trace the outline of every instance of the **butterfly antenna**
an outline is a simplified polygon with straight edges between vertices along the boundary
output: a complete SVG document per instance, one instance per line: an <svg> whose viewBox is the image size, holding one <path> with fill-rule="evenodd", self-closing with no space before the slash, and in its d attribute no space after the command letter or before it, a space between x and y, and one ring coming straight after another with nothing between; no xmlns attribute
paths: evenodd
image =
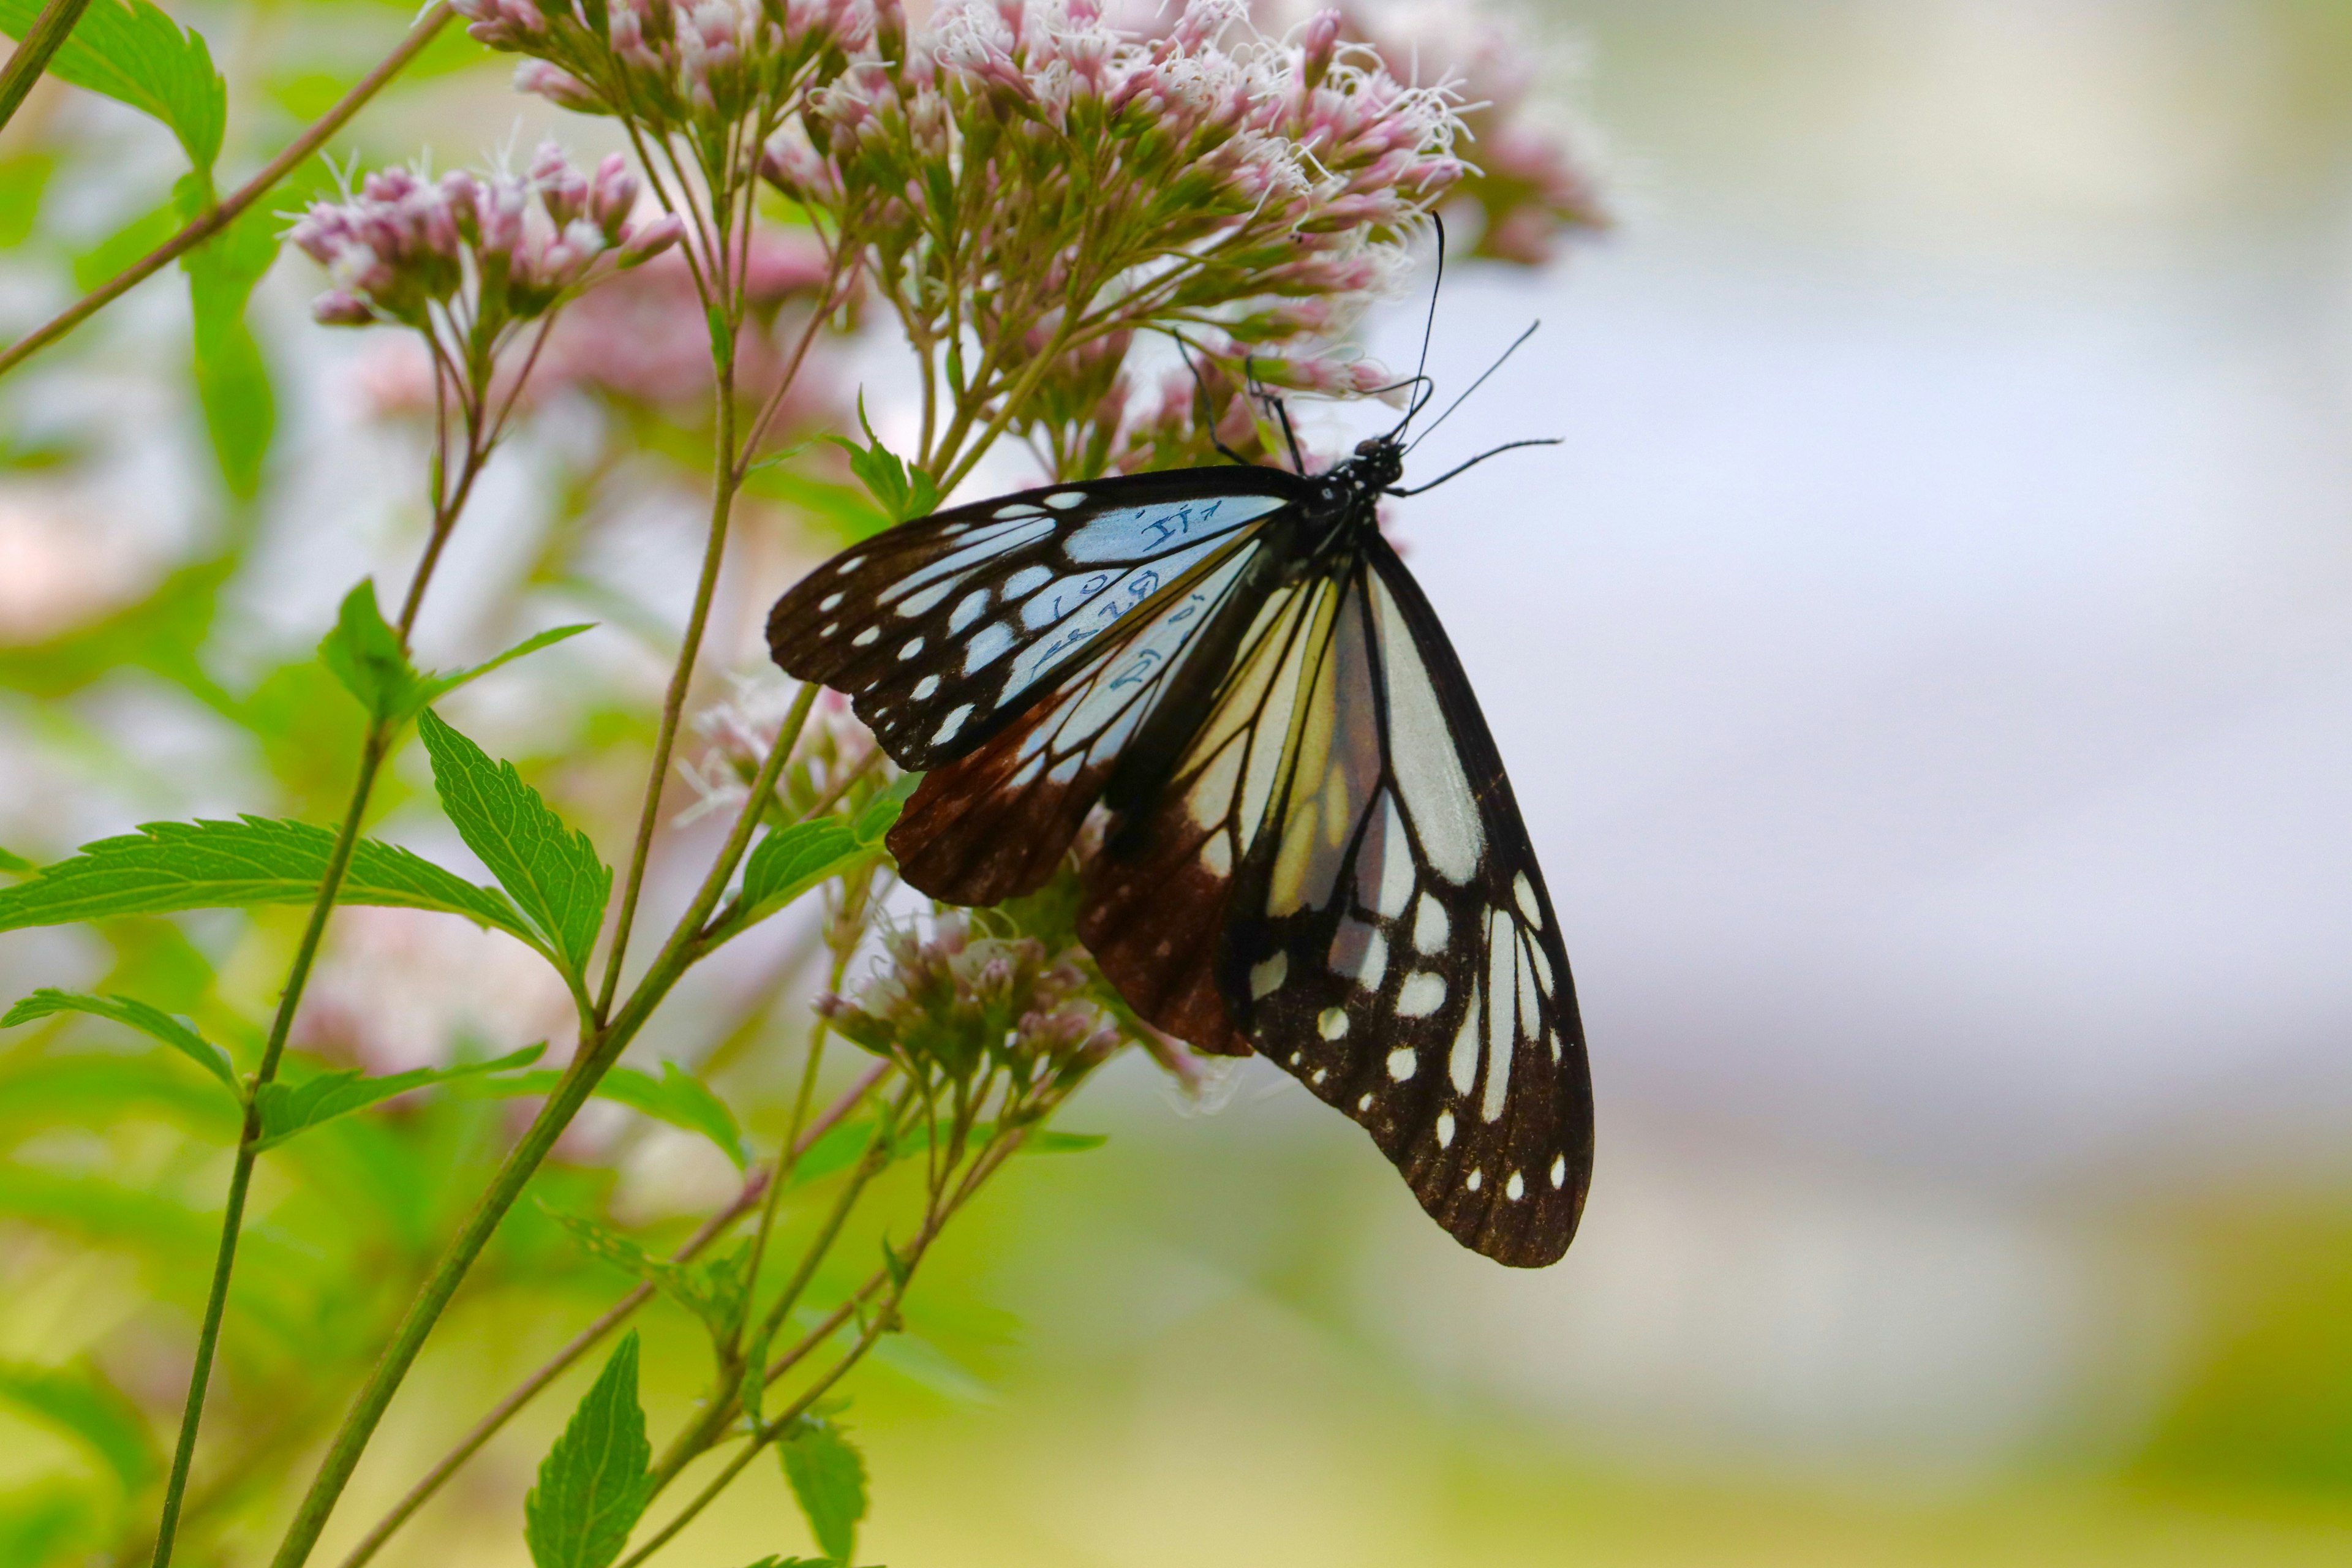
<svg viewBox="0 0 2352 1568"><path fill-rule="evenodd" d="M1409 488L1391 488L1383 492L1388 495L1402 497L1414 495L1436 488L1477 464L1503 452L1527 447L1562 444L1562 437L1524 439L1505 444L1475 456L1425 484Z"/></svg>
<svg viewBox="0 0 2352 1568"><path fill-rule="evenodd" d="M1423 431L1405 450L1410 451L1436 429L1473 394L1504 364L1519 347L1531 338L1540 326L1540 320L1531 323L1471 385L1456 397L1431 426Z"/></svg>
<svg viewBox="0 0 2352 1568"><path fill-rule="evenodd" d="M1177 343L1181 356L1195 383L1196 422L1208 433L1213 447L1216 451L1236 464L1250 466L1249 461L1227 447L1217 435L1202 372L1192 359L1192 345L1181 334L1171 331L1169 334Z"/></svg>
<svg viewBox="0 0 2352 1568"><path fill-rule="evenodd" d="M1419 384L1423 390L1416 395L1398 426L1390 432L1389 439L1397 439L1427 403L1434 389L1424 374L1433 332L1434 317L1443 281L1446 240L1442 215L1433 213L1431 216L1436 234L1435 272L1424 327L1424 338L1414 376L1401 385Z"/></svg>

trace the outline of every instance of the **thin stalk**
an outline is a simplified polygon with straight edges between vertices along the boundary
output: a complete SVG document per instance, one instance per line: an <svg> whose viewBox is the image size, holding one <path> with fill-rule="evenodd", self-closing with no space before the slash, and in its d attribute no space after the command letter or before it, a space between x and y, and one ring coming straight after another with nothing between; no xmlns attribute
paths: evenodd
<svg viewBox="0 0 2352 1568"><path fill-rule="evenodd" d="M26 33L0 75L0 127L5 126L86 10L89 0L50 0Z"/></svg>
<svg viewBox="0 0 2352 1568"><path fill-rule="evenodd" d="M690 908L625 1004L599 1034L584 1038L573 1063L499 1171L417 1295L345 1417L272 1561L273 1568L298 1568L306 1562L371 1437L431 1331L497 1227L600 1080L699 954L700 932L746 849L761 816L759 806L797 739L797 728L781 736L751 790L751 797Z"/></svg>
<svg viewBox="0 0 2352 1568"><path fill-rule="evenodd" d="M320 148L424 50L455 13L446 0L440 0L421 16L402 43L317 121L247 183L151 253L39 328L0 353L0 375L4 375L34 353L64 337L83 321L187 251L226 226Z"/></svg>
<svg viewBox="0 0 2352 1568"><path fill-rule="evenodd" d="M679 655L665 698L646 790L595 1015L600 1020L607 1015L617 989L659 814L679 722L690 687L724 555L738 481L735 454L734 358L731 339L736 325L730 323L730 342L717 355L712 513L702 567ZM746 818L756 816L766 791L754 791Z"/></svg>
<svg viewBox="0 0 2352 1568"><path fill-rule="evenodd" d="M340 1568L362 1568L463 1465L541 1391L576 1363L651 1297L654 1287L641 1284L621 1298L493 1407L369 1532L343 1561ZM890 1067L879 1063L797 1136L773 1170L761 1173L746 1184L728 1206L710 1217L672 1256L671 1262L688 1262L721 1236L763 1198L784 1186L798 1158L861 1101Z"/></svg>
<svg viewBox="0 0 2352 1568"><path fill-rule="evenodd" d="M259 1063L246 1093L245 1115L224 1211L221 1234L157 1531L152 1568L166 1568L171 1559L225 1311L252 1174L261 1137L260 1090L274 1080L338 895L352 858L377 777L391 751L397 725L393 720L377 717L365 733L357 776L285 984ZM487 458L486 450L471 449L452 498L436 510L432 541L414 574L396 631L404 649L445 542Z"/></svg>
<svg viewBox="0 0 2352 1568"><path fill-rule="evenodd" d="M1018 1146L1023 1135L1017 1132L996 1141L973 1160L973 1166L946 1206L934 1208L906 1256L904 1282L891 1284L887 1299L862 1330L855 1344L775 1417L761 1425L713 1479L648 1541L622 1560L616 1568L637 1568L698 1517L767 1446L774 1441L857 1364L892 1323L924 1254L948 1220ZM837 1312L824 1334L837 1329L842 1314ZM844 1312L866 1292L862 1289L843 1308ZM813 1334L808 1348L822 1341Z"/></svg>

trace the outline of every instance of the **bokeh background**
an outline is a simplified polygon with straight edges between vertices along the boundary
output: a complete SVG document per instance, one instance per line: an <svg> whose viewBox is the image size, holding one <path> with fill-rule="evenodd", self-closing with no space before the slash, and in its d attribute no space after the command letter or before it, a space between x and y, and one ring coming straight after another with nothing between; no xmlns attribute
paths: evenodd
<svg viewBox="0 0 2352 1568"><path fill-rule="evenodd" d="M867 1376L854 1419L876 1476L868 1558L922 1564L2322 1564L2352 1544L2352 9L2315 0L1578 0L1521 9L1546 110L1582 136L1617 225L1540 273L1465 264L1448 276L1430 363L1461 387L1533 317L1543 330L1416 458L1433 468L1503 438L1559 435L1407 505L1397 526L1484 699L1569 931L1593 1058L1601 1150L1584 1230L1564 1264L1534 1276L1496 1269L1436 1233L1359 1134L1272 1071L1244 1067L1191 1104L1129 1060L1066 1118L1108 1146L1019 1169L941 1258L924 1359ZM279 392L270 481L252 504L222 500L185 388L184 290L151 286L50 365L0 390L11 444L0 509L0 844L41 859L148 817L323 806L341 764L314 779L131 652L70 662L176 569L239 542L209 658L254 680L302 654L354 575L400 571L414 542L416 431L386 416L373 349L303 321L316 276L294 258L264 285L258 328ZM697 547L691 474L633 468L562 574L548 569L552 490L599 437L555 405L506 459L421 637L440 663L495 644L513 605L593 606L642 635L587 638L469 711L582 812L625 812L642 710ZM111 106L46 89L0 151L58 160L37 209L10 199L3 303L13 332L70 296L60 260L102 251L169 182L169 139ZM381 1056L440 1050L456 1012L485 1039L532 1038L530 980L432 921L345 916L348 1031ZM171 1289L101 1237L58 1241L0 1181L0 1361L145 1357L169 1410L169 1330L108 1349L135 1289ZM353 1527L601 1297L478 1301L401 1415L347 1510ZM7 993L148 966L201 991L259 994L286 933L268 921L0 938ZM217 51L292 122L398 34L404 12L349 3L202 13ZM352 132L372 162L426 148L446 166L558 122L475 50L449 48ZM514 1502L569 1399L559 1395L383 1561L519 1563ZM107 1152L202 1198L211 1170L165 1131L18 1127L1 1110L16 1173ZM781 509L737 561L719 664L755 671L757 613L823 545ZM726 1565L792 1546L790 1504L772 1475L743 1489L683 1542L677 1560ZM0 1413L0 1493L46 1498L87 1458ZM656 1137L622 1152L646 1204L706 1202L714 1174ZM891 351L878 339L831 362L893 419ZM1409 363L1420 309L1405 301L1371 326L1375 352ZM438 1010L372 973L389 953L450 992ZM675 1322L667 1335L682 1397L693 1346Z"/></svg>

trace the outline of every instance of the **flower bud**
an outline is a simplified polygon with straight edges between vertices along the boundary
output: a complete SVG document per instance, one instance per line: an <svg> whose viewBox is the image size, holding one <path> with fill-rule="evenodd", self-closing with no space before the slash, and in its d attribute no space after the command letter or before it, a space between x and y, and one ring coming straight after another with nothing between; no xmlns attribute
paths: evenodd
<svg viewBox="0 0 2352 1568"><path fill-rule="evenodd" d="M619 265L625 268L638 266L676 244L682 238L685 231L681 219L676 214L666 214L652 221L625 230L620 247Z"/></svg>
<svg viewBox="0 0 2352 1568"><path fill-rule="evenodd" d="M377 318L368 305L353 295L339 290L331 290L316 297L311 305L312 319L319 324L328 326L361 326L373 324Z"/></svg>
<svg viewBox="0 0 2352 1568"><path fill-rule="evenodd" d="M586 85L569 73L543 60L532 58L519 62L512 82L516 90L544 97L558 106L579 112L604 113L604 105Z"/></svg>

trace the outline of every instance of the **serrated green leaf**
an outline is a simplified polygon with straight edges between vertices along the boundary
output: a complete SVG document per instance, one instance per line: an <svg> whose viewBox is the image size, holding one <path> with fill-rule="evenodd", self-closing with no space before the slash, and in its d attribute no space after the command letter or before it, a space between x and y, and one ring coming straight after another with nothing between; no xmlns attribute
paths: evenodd
<svg viewBox="0 0 2352 1568"><path fill-rule="evenodd" d="M857 1528L867 1511L867 1479L862 1458L833 1421L803 1415L779 1447L784 1474L821 1549L836 1562L847 1563L853 1556Z"/></svg>
<svg viewBox="0 0 2352 1568"><path fill-rule="evenodd" d="M536 1568L610 1568L650 1499L650 1450L638 1396L638 1337L633 1330L621 1341L540 1468L537 1483L525 1500L525 1542Z"/></svg>
<svg viewBox="0 0 2352 1568"><path fill-rule="evenodd" d="M257 1099L263 1136L253 1145L257 1152L270 1149L304 1131L387 1099L422 1088L526 1067L545 1052L543 1042L487 1062L444 1068L421 1068L373 1079L357 1070L323 1073L295 1085L277 1080L260 1087Z"/></svg>
<svg viewBox="0 0 2352 1568"><path fill-rule="evenodd" d="M509 662L594 628L594 622L564 626L541 632L480 665L456 671L425 677L421 683L418 703L430 703Z"/></svg>
<svg viewBox="0 0 2352 1568"><path fill-rule="evenodd" d="M584 833L569 830L536 791L524 784L511 763L493 763L482 750L427 709L418 714L419 732L431 757L436 791L454 826L544 936L575 978L582 973L599 931L613 878Z"/></svg>
<svg viewBox="0 0 2352 1568"><path fill-rule="evenodd" d="M336 625L320 642L319 658L372 716L389 719L407 711L415 699L420 680L394 629L382 617L372 579L362 579L342 600Z"/></svg>
<svg viewBox="0 0 2352 1568"><path fill-rule="evenodd" d="M870 847L859 839L851 825L834 816L770 830L755 846L746 862L739 903L746 924L788 904L812 888L857 863L870 852Z"/></svg>
<svg viewBox="0 0 2352 1568"><path fill-rule="evenodd" d="M938 504L937 480L923 469L907 462L889 450L874 431L864 408L861 391L857 402L857 416L869 445L862 447L849 438L831 435L822 438L847 452L852 471L890 521L902 521L929 514Z"/></svg>
<svg viewBox="0 0 2352 1568"><path fill-rule="evenodd" d="M0 931L121 915L310 902L315 896L333 847L333 832L310 824L247 816L236 822L152 823L130 835L90 843L70 859L50 865L31 879L0 889ZM355 847L338 901L348 904L448 911L540 945L534 929L498 890L475 885L407 850L375 840L362 840Z"/></svg>
<svg viewBox="0 0 2352 1568"><path fill-rule="evenodd" d="M137 1405L89 1366L51 1367L0 1363L0 1398L79 1440L111 1469L126 1493L135 1494L152 1478L160 1465L153 1436Z"/></svg>
<svg viewBox="0 0 2352 1568"><path fill-rule="evenodd" d="M241 1106L245 1096L226 1051L208 1041L188 1025L141 1001L118 995L104 997L43 987L20 1000L0 1017L0 1027L15 1026L62 1012L78 1012L113 1020L162 1042L215 1077Z"/></svg>
<svg viewBox="0 0 2352 1568"><path fill-rule="evenodd" d="M573 1235L587 1252L657 1288L701 1321L715 1342L723 1343L740 1318L749 1294L750 1240L721 1258L687 1264L654 1258L634 1240L587 1216L551 1209L547 1212Z"/></svg>
<svg viewBox="0 0 2352 1568"><path fill-rule="evenodd" d="M201 35L183 28L147 0L94 0L49 62L48 72L62 80L113 99L158 119L175 133L194 167L208 174L220 151L226 113L226 89ZM0 31L21 40L41 13L41 0L0 0Z"/></svg>
<svg viewBox="0 0 2352 1568"><path fill-rule="evenodd" d="M31 871L34 867L29 860L0 847L0 872L21 873Z"/></svg>

